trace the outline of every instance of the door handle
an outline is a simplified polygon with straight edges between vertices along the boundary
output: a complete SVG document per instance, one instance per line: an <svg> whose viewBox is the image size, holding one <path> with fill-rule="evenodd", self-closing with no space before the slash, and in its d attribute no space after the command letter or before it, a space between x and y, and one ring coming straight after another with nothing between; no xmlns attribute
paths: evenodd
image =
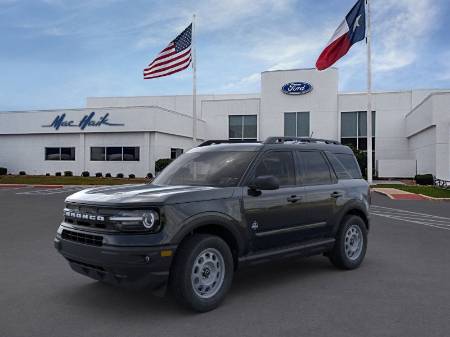
<svg viewBox="0 0 450 337"><path fill-rule="evenodd" d="M302 199L303 198L302 196L292 195L286 199L288 200L286 201L294 203Z"/></svg>
<svg viewBox="0 0 450 337"><path fill-rule="evenodd" d="M329 195L333 198L337 198L342 196L343 194L343 193L336 191L330 194L332 195Z"/></svg>

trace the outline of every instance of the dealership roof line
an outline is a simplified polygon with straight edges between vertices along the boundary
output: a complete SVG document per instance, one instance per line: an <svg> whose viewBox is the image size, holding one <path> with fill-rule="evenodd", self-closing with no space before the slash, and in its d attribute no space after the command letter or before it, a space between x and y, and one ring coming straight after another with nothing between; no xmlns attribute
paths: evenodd
<svg viewBox="0 0 450 337"><path fill-rule="evenodd" d="M450 93L450 91L446 92L437 92L431 93L428 95L418 104L408 113L404 116L406 117L412 114L430 99L434 96L449 95Z"/></svg>
<svg viewBox="0 0 450 337"><path fill-rule="evenodd" d="M261 74L265 73L276 72L296 71L302 70L300 71L309 70L316 70L316 68L294 68L292 69L279 69L263 71L262 70ZM328 69L338 70L338 68L336 67L331 67Z"/></svg>

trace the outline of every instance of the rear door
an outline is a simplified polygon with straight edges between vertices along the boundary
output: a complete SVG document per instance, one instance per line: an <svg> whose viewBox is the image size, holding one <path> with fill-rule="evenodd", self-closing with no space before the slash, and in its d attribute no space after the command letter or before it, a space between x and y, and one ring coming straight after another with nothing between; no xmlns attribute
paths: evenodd
<svg viewBox="0 0 450 337"><path fill-rule="evenodd" d="M301 167L301 181L306 191L306 197L304 201L304 205L308 210L308 220L309 224L308 229L305 233L309 239L331 235L333 216L337 209L337 201L343 192L340 188L336 177L325 155L322 151L308 151L296 151L296 155Z"/></svg>

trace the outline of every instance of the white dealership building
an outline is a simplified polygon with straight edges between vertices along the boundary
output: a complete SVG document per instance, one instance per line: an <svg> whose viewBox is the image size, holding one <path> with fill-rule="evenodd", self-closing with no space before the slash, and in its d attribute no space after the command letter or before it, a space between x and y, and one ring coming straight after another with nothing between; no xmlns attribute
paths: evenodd
<svg viewBox="0 0 450 337"><path fill-rule="evenodd" d="M76 109L0 112L0 167L6 167L11 174L23 171L29 174L41 174L68 171L79 174L83 171L117 174L144 176L149 172L155 173L155 161L162 158L174 158L194 146L192 139L192 96L171 96L117 97L87 97L86 108ZM199 95L197 101L198 141L209 139L236 139L263 140L270 136L292 136L334 139L361 149L366 150L366 115L367 97L364 92L349 93L338 91L338 69L333 68L322 72L311 69L268 71L261 73L261 93L252 94ZM395 92L378 92L373 94L373 111L375 171L380 178L412 177L417 173L431 173L442 179L450 180L450 90L407 90Z"/></svg>

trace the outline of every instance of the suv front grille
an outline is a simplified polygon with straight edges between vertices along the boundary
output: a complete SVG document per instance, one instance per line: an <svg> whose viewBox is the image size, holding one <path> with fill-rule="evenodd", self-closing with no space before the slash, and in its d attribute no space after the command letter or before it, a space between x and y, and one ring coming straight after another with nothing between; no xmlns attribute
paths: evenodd
<svg viewBox="0 0 450 337"><path fill-rule="evenodd" d="M70 204L68 204L64 210L64 221L67 223L78 226L87 227L94 229L98 229L112 231L116 231L117 229L114 224L106 220L108 217L115 214L116 211L110 209L93 207Z"/></svg>
<svg viewBox="0 0 450 337"><path fill-rule="evenodd" d="M68 230L64 229L62 232L62 237L63 239L71 241L88 245L98 246L102 246L103 242L103 237L101 236L82 233Z"/></svg>

